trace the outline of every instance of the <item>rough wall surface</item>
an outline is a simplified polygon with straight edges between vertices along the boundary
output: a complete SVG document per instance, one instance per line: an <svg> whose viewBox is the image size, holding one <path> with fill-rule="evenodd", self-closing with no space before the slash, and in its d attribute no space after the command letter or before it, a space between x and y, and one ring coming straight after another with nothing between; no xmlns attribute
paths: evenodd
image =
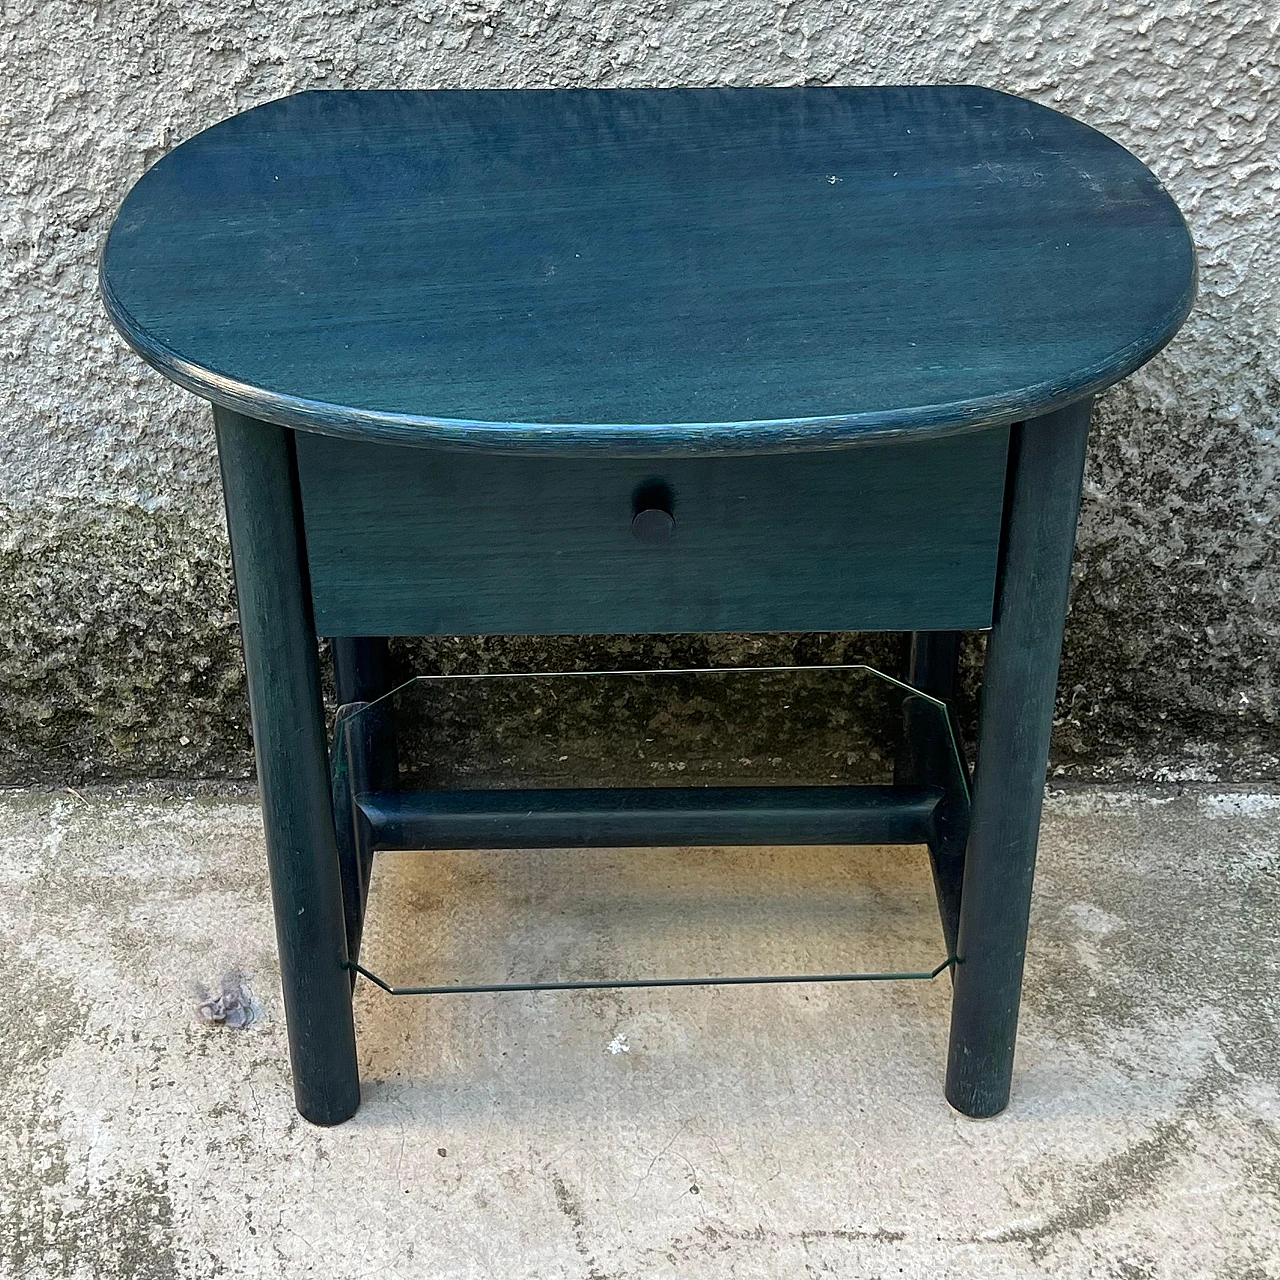
<svg viewBox="0 0 1280 1280"><path fill-rule="evenodd" d="M219 118L285 93L309 87L371 87L976 82L1024 94L1103 129L1152 165L1187 213L1201 256L1201 301L1170 349L1101 403L1095 429L1062 683L1057 760L1068 772L1176 777L1274 776L1280 767L1277 642L1277 428L1280 417L1278 36L1276 11L1253 0L1004 0L994 4L827 0L284 0L183 0L9 0L0 19L0 133L5 151L0 237L0 778L237 772L248 768L245 714L211 432L205 408L142 366L112 333L95 298L96 254L128 186L168 149ZM780 656L851 651L854 641L679 641L682 652ZM446 666L538 660L531 647L441 644L433 658ZM627 643L631 660L661 659L662 646Z"/></svg>

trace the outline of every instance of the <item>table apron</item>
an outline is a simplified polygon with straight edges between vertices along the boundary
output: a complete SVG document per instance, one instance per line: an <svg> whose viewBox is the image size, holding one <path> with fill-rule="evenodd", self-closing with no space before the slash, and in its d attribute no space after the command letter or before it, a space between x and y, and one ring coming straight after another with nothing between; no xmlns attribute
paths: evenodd
<svg viewBox="0 0 1280 1280"><path fill-rule="evenodd" d="M1009 431L1001 426L940 437L793 455L659 459L533 457L399 447L298 432L297 455L316 630L321 635L615 634L667 632L980 629L991 625L1005 492ZM636 539L631 524L638 509L655 503L669 505L676 524L668 541L656 545Z"/></svg>

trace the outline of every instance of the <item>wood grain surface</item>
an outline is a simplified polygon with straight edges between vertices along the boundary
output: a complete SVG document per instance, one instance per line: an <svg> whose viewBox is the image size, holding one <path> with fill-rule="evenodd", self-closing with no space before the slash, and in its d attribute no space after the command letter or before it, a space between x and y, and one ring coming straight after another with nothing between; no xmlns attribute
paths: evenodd
<svg viewBox="0 0 1280 1280"><path fill-rule="evenodd" d="M1006 475L1008 428L999 427L931 440L891 442L839 453L670 459L515 457L478 452L411 449L297 433L297 454L316 629L327 636L839 630L926 630L984 628L991 622ZM658 546L636 541L631 528L636 496L654 487L668 491L676 524L670 541Z"/></svg>
<svg viewBox="0 0 1280 1280"><path fill-rule="evenodd" d="M155 164L124 201L102 259L102 287L109 313L130 343L164 374L208 399L261 419L327 433L413 444L587 453L745 453L830 447L901 432L937 432L1018 421L1079 399L1129 374L1171 338L1191 304L1196 270L1184 219L1154 176L1127 151L1088 127L1031 102L978 87L657 90L310 92L265 105L208 129Z"/></svg>

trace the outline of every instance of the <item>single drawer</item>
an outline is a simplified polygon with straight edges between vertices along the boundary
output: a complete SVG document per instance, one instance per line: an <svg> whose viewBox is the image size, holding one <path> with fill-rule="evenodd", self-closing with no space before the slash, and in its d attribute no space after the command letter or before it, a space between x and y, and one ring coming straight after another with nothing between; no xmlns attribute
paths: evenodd
<svg viewBox="0 0 1280 1280"><path fill-rule="evenodd" d="M1007 427L902 443L880 443L823 453L686 459L552 458L386 446L299 432L297 449L317 632L322 635L559 634L733 631L979 629L991 624L1008 446Z"/></svg>

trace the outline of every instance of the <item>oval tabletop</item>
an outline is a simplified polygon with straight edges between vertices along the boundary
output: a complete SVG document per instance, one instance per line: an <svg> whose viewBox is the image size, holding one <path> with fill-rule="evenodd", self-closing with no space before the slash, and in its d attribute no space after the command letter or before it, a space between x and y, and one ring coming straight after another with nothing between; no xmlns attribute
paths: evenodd
<svg viewBox="0 0 1280 1280"><path fill-rule="evenodd" d="M1194 253L1182 215L1155 177L1127 151L1091 128L1021 98L973 87L309 92L261 106L202 132L148 170L123 203L104 252L101 275L107 310L133 348L168 377L212 401L268 421L345 436L514 451L756 452L838 446L880 436L1012 422L1052 410L1118 381L1162 348L1187 314L1195 288Z"/></svg>

